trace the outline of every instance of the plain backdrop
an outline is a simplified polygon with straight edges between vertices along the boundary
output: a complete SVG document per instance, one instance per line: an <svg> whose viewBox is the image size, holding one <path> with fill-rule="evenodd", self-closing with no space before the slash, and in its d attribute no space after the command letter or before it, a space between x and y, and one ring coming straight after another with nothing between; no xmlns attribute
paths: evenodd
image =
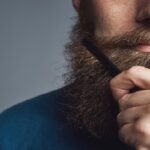
<svg viewBox="0 0 150 150"><path fill-rule="evenodd" d="M41 94L46 93L52 90L62 87L64 84L63 80L62 75L66 70L65 69L66 63L63 55L64 47L65 43L68 42L69 32L74 22L73 18L76 14L73 8L70 0L1 0L0 3L0 111L1 111L15 104Z"/></svg>

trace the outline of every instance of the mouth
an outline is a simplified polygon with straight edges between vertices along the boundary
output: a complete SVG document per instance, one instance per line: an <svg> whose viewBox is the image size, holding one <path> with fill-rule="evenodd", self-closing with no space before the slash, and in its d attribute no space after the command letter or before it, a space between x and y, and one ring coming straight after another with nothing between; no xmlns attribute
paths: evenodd
<svg viewBox="0 0 150 150"><path fill-rule="evenodd" d="M135 45L136 50L140 52L150 52L150 44L140 44L136 46Z"/></svg>

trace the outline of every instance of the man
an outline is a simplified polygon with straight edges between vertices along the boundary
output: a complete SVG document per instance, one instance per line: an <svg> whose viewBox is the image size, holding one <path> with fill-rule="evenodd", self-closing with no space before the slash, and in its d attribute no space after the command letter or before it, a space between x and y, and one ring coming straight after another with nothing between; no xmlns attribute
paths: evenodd
<svg viewBox="0 0 150 150"><path fill-rule="evenodd" d="M77 18L76 23L72 31L70 43L67 44L65 53L69 62L69 71L65 76L66 86L53 92L47 93L12 107L2 113L0 117L0 150L25 150L29 149L34 150L91 150L120 149L118 150L128 149L127 145L137 150L150 150L150 68L150 64L149 60L150 56L150 0L73 0L73 5L79 14ZM82 42L85 37L100 49L113 64L122 71L119 75L112 77L109 70L100 62L88 50ZM131 89L138 87L137 91Z"/></svg>

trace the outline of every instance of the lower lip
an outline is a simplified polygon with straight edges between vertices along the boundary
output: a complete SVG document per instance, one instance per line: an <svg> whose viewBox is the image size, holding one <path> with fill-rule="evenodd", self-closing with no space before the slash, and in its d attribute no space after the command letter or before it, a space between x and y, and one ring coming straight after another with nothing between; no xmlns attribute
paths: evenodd
<svg viewBox="0 0 150 150"><path fill-rule="evenodd" d="M150 45L138 45L136 48L138 51L143 52L150 52Z"/></svg>

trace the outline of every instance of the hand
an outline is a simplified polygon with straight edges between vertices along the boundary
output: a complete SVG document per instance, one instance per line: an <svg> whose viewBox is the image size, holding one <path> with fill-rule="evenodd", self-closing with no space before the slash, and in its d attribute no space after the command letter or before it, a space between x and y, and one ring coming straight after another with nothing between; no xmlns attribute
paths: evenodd
<svg viewBox="0 0 150 150"><path fill-rule="evenodd" d="M150 69L140 66L134 66L128 70L124 71L110 81L110 86L114 99L118 102L120 110L120 112L117 117L117 121L119 125L119 136L122 141L127 144L133 147L137 150L150 150ZM133 93L130 93L130 90L136 86L142 89Z"/></svg>

